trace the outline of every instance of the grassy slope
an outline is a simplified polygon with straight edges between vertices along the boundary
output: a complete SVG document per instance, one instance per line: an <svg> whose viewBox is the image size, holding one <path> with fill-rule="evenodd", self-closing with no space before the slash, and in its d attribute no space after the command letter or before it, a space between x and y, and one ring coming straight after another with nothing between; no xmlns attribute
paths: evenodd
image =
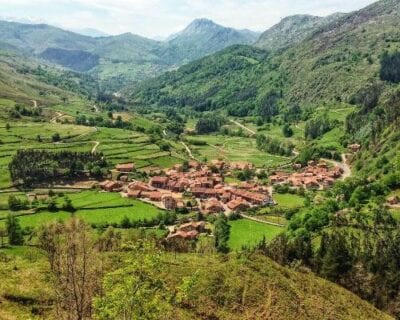
<svg viewBox="0 0 400 320"><path fill-rule="evenodd" d="M282 228L253 221L244 219L240 219L238 220L230 222L231 230L229 242L229 247L233 250L240 250L244 246L252 247L258 244L264 237L267 242L285 230Z"/></svg>
<svg viewBox="0 0 400 320"><path fill-rule="evenodd" d="M325 319L376 319L385 320L391 318L345 290L324 280L317 278L309 273L299 273L279 266L268 259L256 254L248 258L232 256L223 259L213 255L180 254L176 255L164 254L162 260L165 266L162 276L171 292L181 284L183 278L198 272L200 281L195 284L191 309L174 308L175 318L183 320L190 319L269 319L284 320L296 318L300 320ZM0 302L1 300L0 319L55 319L51 306L48 302L54 294L50 286L48 265L42 253L36 249L20 247L9 249L0 249L0 253L5 254L11 262L0 262L0 273L3 280L0 284ZM28 301L24 306L19 302L21 297ZM32 315L32 309L40 315Z"/></svg>

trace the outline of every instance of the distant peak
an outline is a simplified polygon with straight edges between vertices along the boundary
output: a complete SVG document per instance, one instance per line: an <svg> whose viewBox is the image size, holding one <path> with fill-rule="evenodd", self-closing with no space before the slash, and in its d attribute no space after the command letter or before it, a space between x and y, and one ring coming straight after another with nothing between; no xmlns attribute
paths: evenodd
<svg viewBox="0 0 400 320"><path fill-rule="evenodd" d="M205 18L197 18L199 19L195 19L191 24L204 25L210 25L210 24L214 25L217 24L213 21L209 19Z"/></svg>

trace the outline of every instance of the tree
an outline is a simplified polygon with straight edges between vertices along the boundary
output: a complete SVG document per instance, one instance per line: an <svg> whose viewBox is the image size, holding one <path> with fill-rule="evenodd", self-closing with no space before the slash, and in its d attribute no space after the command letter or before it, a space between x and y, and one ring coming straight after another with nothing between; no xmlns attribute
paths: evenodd
<svg viewBox="0 0 400 320"><path fill-rule="evenodd" d="M6 123L5 127L7 131L9 131L11 127L9 123Z"/></svg>
<svg viewBox="0 0 400 320"><path fill-rule="evenodd" d="M8 208L12 211L17 211L22 209L22 203L20 199L13 195L10 195L8 198Z"/></svg>
<svg viewBox="0 0 400 320"><path fill-rule="evenodd" d="M173 318L171 307L168 302L171 298L168 293L167 287L161 275L164 269L161 260L161 253L156 249L152 243L144 241L139 241L127 246L131 249L130 257L121 268L106 275L103 281L103 295L94 299L95 318L104 320L123 319L139 319L148 320L169 319Z"/></svg>
<svg viewBox="0 0 400 320"><path fill-rule="evenodd" d="M10 246L11 245L22 245L24 241L23 236L22 230L18 219L12 214L7 215L6 224L6 228Z"/></svg>
<svg viewBox="0 0 400 320"><path fill-rule="evenodd" d="M215 222L214 226L215 246L218 252L225 253L229 252L228 241L229 241L230 233L230 226L225 215L221 214L217 219Z"/></svg>
<svg viewBox="0 0 400 320"><path fill-rule="evenodd" d="M396 83L400 83L400 52L397 51L392 53L387 53L389 52L385 51L382 56L380 62L381 62L381 66L380 75L381 80L384 80Z"/></svg>
<svg viewBox="0 0 400 320"><path fill-rule="evenodd" d="M293 135L293 130L290 126L289 124L285 124L282 129L282 132L284 136L288 138L288 137L292 137Z"/></svg>
<svg viewBox="0 0 400 320"><path fill-rule="evenodd" d="M64 199L64 203L62 207L63 210L68 212L72 212L71 213L76 211L75 207L74 207L70 198L66 197Z"/></svg>
<svg viewBox="0 0 400 320"><path fill-rule="evenodd" d="M280 98L279 94L273 91L265 95L260 104L258 107L257 114L262 118L264 122L270 122L272 117L277 115L279 112L279 107L278 103Z"/></svg>
<svg viewBox="0 0 400 320"><path fill-rule="evenodd" d="M48 201L47 209L51 212L55 212L58 211L57 203L56 202L54 198L50 198Z"/></svg>
<svg viewBox="0 0 400 320"><path fill-rule="evenodd" d="M56 133L52 135L52 141L55 142L59 142L61 139L60 134L58 133Z"/></svg>
<svg viewBox="0 0 400 320"><path fill-rule="evenodd" d="M74 218L64 224L58 222L42 227L39 233L39 246L47 252L48 258L53 276L53 283L56 294L56 310L59 318L82 320L91 317L92 311L92 301L94 296L99 293L101 276L100 261L95 245L87 225L81 220Z"/></svg>
<svg viewBox="0 0 400 320"><path fill-rule="evenodd" d="M0 246L3 247L4 247L5 244L4 240L7 235L7 232L5 228L0 228L0 242L1 240Z"/></svg>

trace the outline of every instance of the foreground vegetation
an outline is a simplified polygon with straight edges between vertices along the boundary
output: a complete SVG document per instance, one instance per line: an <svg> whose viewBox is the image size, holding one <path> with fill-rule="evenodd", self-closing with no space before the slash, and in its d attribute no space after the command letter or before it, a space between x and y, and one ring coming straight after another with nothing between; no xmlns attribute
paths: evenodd
<svg viewBox="0 0 400 320"><path fill-rule="evenodd" d="M102 319L116 319L125 314L130 319L170 319L172 315L178 319L206 318L231 319L252 319L262 316L278 319L288 319L295 316L300 319L320 319L328 315L342 319L366 318L371 319L391 319L355 296L337 286L317 278L307 272L300 273L279 266L258 253L234 254L223 257L210 253L206 255L195 253L177 255L166 252L152 241L152 236L143 238L130 234L123 236L110 230L99 236L89 236L87 228L78 221L70 221L65 226L60 225L62 232L54 233L55 225L42 229L39 243L42 248L11 247L1 250L0 271L4 280L0 286L0 295L2 299L1 317L12 317L17 319L36 318L51 318L68 314L85 318L91 314ZM76 257L74 264L77 274L86 276L76 282L77 288L66 284L74 279L74 274L68 273L66 261L71 257ZM78 304L74 304L73 295L75 291L82 299ZM71 245L78 246L74 253L67 250ZM81 273L85 265L90 266L85 273ZM132 285L137 286L139 290L131 292ZM96 249L85 254L93 245ZM86 291L79 291L84 286ZM92 296L94 303L91 307Z"/></svg>

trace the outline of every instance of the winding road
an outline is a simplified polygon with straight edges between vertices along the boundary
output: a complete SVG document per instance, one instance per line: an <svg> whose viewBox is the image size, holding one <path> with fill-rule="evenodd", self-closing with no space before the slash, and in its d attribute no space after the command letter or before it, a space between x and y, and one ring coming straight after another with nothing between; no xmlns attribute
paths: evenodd
<svg viewBox="0 0 400 320"><path fill-rule="evenodd" d="M342 169L343 170L343 174L342 175L341 180L344 180L352 175L351 169L347 162L346 155L347 154L341 154L342 160L342 162L335 161L330 159L320 159L326 162L330 163Z"/></svg>

